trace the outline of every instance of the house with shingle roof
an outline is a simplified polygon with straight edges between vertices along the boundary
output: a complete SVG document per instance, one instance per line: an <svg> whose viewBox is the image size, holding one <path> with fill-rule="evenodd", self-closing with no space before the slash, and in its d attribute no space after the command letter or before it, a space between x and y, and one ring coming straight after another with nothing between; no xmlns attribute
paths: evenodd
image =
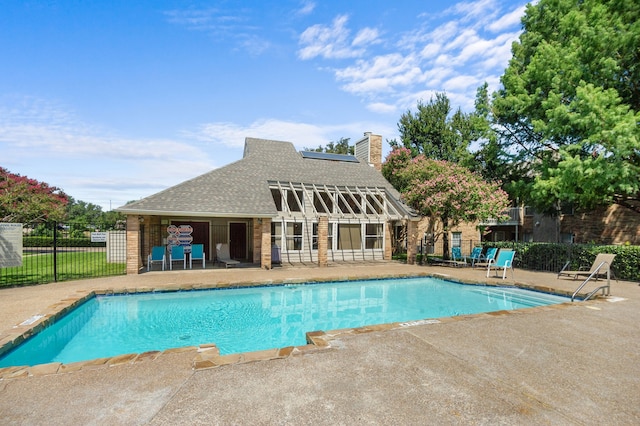
<svg viewBox="0 0 640 426"><path fill-rule="evenodd" d="M326 266L329 262L350 261L371 261L391 258L394 228L419 220L416 214L401 201L400 195L381 174L382 136L365 133L364 138L355 143L355 156L302 151L298 152L292 143L246 137L243 158L237 161L117 209L127 215L127 273L139 273L153 246L177 244L203 244L207 261L212 263L217 259L216 247L218 243L228 244L230 256L236 260L269 269L275 262L310 263ZM171 233L177 229L191 231L178 240Z"/></svg>

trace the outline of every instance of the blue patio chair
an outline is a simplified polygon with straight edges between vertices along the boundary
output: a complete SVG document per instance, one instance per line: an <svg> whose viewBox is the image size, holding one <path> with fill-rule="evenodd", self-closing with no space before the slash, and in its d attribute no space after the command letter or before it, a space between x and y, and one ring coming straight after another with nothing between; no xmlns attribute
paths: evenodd
<svg viewBox="0 0 640 426"><path fill-rule="evenodd" d="M474 247L469 257L471 261L471 266L474 267L476 262L478 262L484 259L484 257L482 253L483 248L479 246L480 247Z"/></svg>
<svg viewBox="0 0 640 426"><path fill-rule="evenodd" d="M512 273L512 279L514 278L513 273L513 263L515 255L515 250L501 249L495 261L488 261L487 277L489 277L490 270L493 268L496 270L496 276L499 269L503 269L502 279L504 280L506 277L506 273L507 269L511 269Z"/></svg>
<svg viewBox="0 0 640 426"><path fill-rule="evenodd" d="M203 244L193 244L192 246L190 258L190 269L192 269L192 266L193 260L202 260L202 267L204 270L205 266L205 256Z"/></svg>
<svg viewBox="0 0 640 426"><path fill-rule="evenodd" d="M173 262L180 261L184 262L183 263L183 269L186 269L186 257L183 246L172 246L171 249L169 262L170 268L171 271L172 269Z"/></svg>
<svg viewBox="0 0 640 426"><path fill-rule="evenodd" d="M489 247L491 248L488 248L484 256L482 256L481 260L476 262L475 266L486 266L490 264L490 262L494 262L498 249L494 247Z"/></svg>
<svg viewBox="0 0 640 426"><path fill-rule="evenodd" d="M148 256L147 263L147 272L151 269L153 263L161 263L163 272L165 270L166 254L164 246L153 246L151 252Z"/></svg>
<svg viewBox="0 0 640 426"><path fill-rule="evenodd" d="M466 257L462 255L461 248L459 247L452 247L451 252L452 250L452 256L451 260L452 262L455 266L466 265L467 263L466 261Z"/></svg>

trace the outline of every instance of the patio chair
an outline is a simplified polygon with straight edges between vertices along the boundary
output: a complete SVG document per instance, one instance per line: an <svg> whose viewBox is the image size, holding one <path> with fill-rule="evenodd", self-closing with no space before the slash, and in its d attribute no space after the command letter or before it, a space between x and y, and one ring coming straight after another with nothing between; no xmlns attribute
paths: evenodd
<svg viewBox="0 0 640 426"><path fill-rule="evenodd" d="M474 267L477 261L478 262L484 259L484 257L482 253L483 248L479 246L473 248L469 258L471 262L471 266Z"/></svg>
<svg viewBox="0 0 640 426"><path fill-rule="evenodd" d="M193 244L192 246L190 258L190 269L192 269L193 260L202 260L202 268L205 269L205 257L204 248L203 244Z"/></svg>
<svg viewBox="0 0 640 426"><path fill-rule="evenodd" d="M498 251L498 249L494 247L489 247L491 248L488 248L484 256L482 256L479 260L475 262L475 266L488 266L491 262L495 261L495 258Z"/></svg>
<svg viewBox="0 0 640 426"><path fill-rule="evenodd" d="M452 247L451 252L452 250L452 256L451 261L454 265L455 266L467 266L466 257L462 255L461 248L459 247Z"/></svg>
<svg viewBox="0 0 640 426"><path fill-rule="evenodd" d="M171 247L169 263L171 271L172 269L173 262L180 261L184 262L183 263L183 269L186 269L186 257L183 246L173 246Z"/></svg>
<svg viewBox="0 0 640 426"><path fill-rule="evenodd" d="M598 269L598 273L594 275L597 280L599 276L606 276L607 272L611 270L611 265L616 255L612 254L600 253L596 257L589 270L584 269L580 269L576 271L566 270L570 263L571 262L567 262L562 269L558 274L557 279L564 275L573 277L574 280L581 276L589 276L597 271Z"/></svg>
<svg viewBox="0 0 640 426"><path fill-rule="evenodd" d="M493 268L496 270L496 277L498 276L497 273L498 269L503 269L502 279L504 280L506 277L506 273L507 269L511 269L512 273L512 279L514 278L513 273L513 263L515 255L515 251L507 249L501 249L499 252L495 261L490 260L488 263L487 276L488 278L491 269Z"/></svg>
<svg viewBox="0 0 640 426"><path fill-rule="evenodd" d="M217 259L218 263L224 263L226 268L240 264L240 262L236 260L231 259L230 257L228 244L219 243L216 245L217 255Z"/></svg>
<svg viewBox="0 0 640 426"><path fill-rule="evenodd" d="M166 258L165 247L163 246L153 246L151 252L148 256L147 263L147 272L151 269L153 263L161 263L163 272L165 269Z"/></svg>

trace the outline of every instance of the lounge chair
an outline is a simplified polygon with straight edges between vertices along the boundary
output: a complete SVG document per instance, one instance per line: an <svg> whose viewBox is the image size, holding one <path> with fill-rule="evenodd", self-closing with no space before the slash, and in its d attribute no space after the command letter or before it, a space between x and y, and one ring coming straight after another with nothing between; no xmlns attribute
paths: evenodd
<svg viewBox="0 0 640 426"><path fill-rule="evenodd" d="M173 262L180 261L184 262L183 263L183 269L186 269L186 257L183 246L173 246L171 247L169 263L171 271L172 269Z"/></svg>
<svg viewBox="0 0 640 426"><path fill-rule="evenodd" d="M490 264L490 262L494 262L498 249L494 247L491 247L487 249L486 253L482 258L475 262L475 266L486 266Z"/></svg>
<svg viewBox="0 0 640 426"><path fill-rule="evenodd" d="M471 266L474 267L476 263L484 259L484 257L482 253L483 248L481 247L474 247L469 257L469 258L471 262Z"/></svg>
<svg viewBox="0 0 640 426"><path fill-rule="evenodd" d="M229 249L228 244L219 243L216 245L217 255L217 261L220 263L224 263L226 268L240 264L240 262L236 260L230 259Z"/></svg>
<svg viewBox="0 0 640 426"><path fill-rule="evenodd" d="M506 273L507 269L511 269L512 273L512 279L514 274L513 269L513 263L515 255L515 251L507 249L501 249L499 252L495 261L488 261L487 277L489 277L489 273L492 268L496 270L496 276L499 269L503 269L502 279L504 280L506 277Z"/></svg>
<svg viewBox="0 0 640 426"><path fill-rule="evenodd" d="M201 260L202 262L202 268L205 269L205 257L204 248L203 244L193 244L191 249L190 262L190 269L192 269L192 265L194 260Z"/></svg>
<svg viewBox="0 0 640 426"><path fill-rule="evenodd" d="M165 269L166 257L165 246L153 246L151 252L148 256L147 263L147 272L151 269L153 263L161 263L163 272Z"/></svg>
<svg viewBox="0 0 640 426"><path fill-rule="evenodd" d="M452 247L451 252L452 250L452 256L451 261L454 265L455 266L467 266L466 257L462 255L461 248L459 247Z"/></svg>
<svg viewBox="0 0 640 426"><path fill-rule="evenodd" d="M611 270L610 268L613 261L616 255L612 254L600 253L596 257L589 270L583 269L575 271L565 269L569 266L570 262L567 262L562 269L558 274L557 279L564 275L573 277L573 279L577 279L580 276L589 276L597 270L596 279L600 276L606 276L607 272ZM600 268L598 271L599 266Z"/></svg>

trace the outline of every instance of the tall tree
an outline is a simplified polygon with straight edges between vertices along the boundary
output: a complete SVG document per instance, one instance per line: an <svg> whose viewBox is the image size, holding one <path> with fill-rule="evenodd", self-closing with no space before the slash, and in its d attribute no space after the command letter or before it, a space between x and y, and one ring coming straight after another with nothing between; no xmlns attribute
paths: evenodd
<svg viewBox="0 0 640 426"><path fill-rule="evenodd" d="M338 141L334 142L334 141L330 142L325 146L320 146L314 149L310 148L304 148L305 150L310 151L332 153L337 154L354 155L354 147L349 145L350 141L350 138L341 137Z"/></svg>
<svg viewBox="0 0 640 426"><path fill-rule="evenodd" d="M452 115L452 111L448 97L443 93L438 93L427 103L418 100L416 111L407 110L400 118L398 126L400 141L393 140L389 141L392 148L404 147L410 150L414 157L420 154L432 159L450 161L458 163L467 164L470 158L469 145L476 137L476 132L470 114L465 114L459 109Z"/></svg>
<svg viewBox="0 0 640 426"><path fill-rule="evenodd" d="M414 158L409 148L396 148L388 155L382 169L382 173L393 186L401 192L406 202L422 215L429 218L430 231L436 238L443 234L443 248L445 255L448 255L448 231L463 222L475 222L493 218L501 218L505 209L509 206L508 196L500 187L500 182L485 182L479 174L472 172L464 166L447 161L430 159L421 154Z"/></svg>
<svg viewBox="0 0 640 426"><path fill-rule="evenodd" d="M25 223L50 219L58 220L64 217L66 206L68 202L68 196L60 189L27 177L12 173L0 166L0 220Z"/></svg>
<svg viewBox="0 0 640 426"><path fill-rule="evenodd" d="M588 209L599 205L620 204L640 212L640 97L640 3L621 0L540 0L536 5L528 5L523 20L524 33L513 47L513 57L501 79L503 87L494 98L494 112L503 147L513 153L519 162L531 168L534 181L530 188L531 202L548 211L563 201Z"/></svg>

